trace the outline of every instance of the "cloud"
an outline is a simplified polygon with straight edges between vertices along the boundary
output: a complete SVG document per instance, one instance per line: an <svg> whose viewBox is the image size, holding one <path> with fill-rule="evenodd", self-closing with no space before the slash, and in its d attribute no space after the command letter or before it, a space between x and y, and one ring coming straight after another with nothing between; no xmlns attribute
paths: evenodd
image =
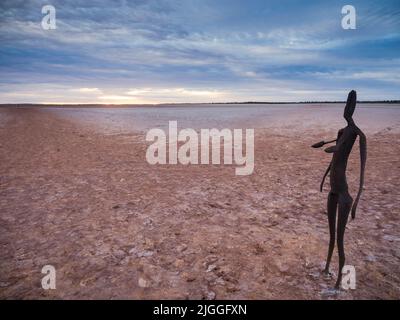
<svg viewBox="0 0 400 320"><path fill-rule="evenodd" d="M134 89L131 89L119 95L102 95L97 97L98 99L107 103L129 103L131 104L136 103L140 104L151 103L165 103L163 102L174 103L194 102L213 101L224 101L223 98L229 97L228 93L216 90L205 90L181 88L138 88Z"/></svg>
<svg viewBox="0 0 400 320"><path fill-rule="evenodd" d="M114 95L105 95L103 96L99 96L98 99L111 100L128 100L132 98L128 96Z"/></svg>
<svg viewBox="0 0 400 320"><path fill-rule="evenodd" d="M96 94L100 94L103 92L100 89L96 88L80 88L76 89L73 89L73 91L76 91L82 93Z"/></svg>
<svg viewBox="0 0 400 320"><path fill-rule="evenodd" d="M142 89L132 89L125 93L129 95L140 96L153 95L157 96L161 95L184 96L199 96L214 97L219 96L223 94L223 92L215 90L200 90L196 89L174 88L166 88L162 89L154 88L146 88Z"/></svg>

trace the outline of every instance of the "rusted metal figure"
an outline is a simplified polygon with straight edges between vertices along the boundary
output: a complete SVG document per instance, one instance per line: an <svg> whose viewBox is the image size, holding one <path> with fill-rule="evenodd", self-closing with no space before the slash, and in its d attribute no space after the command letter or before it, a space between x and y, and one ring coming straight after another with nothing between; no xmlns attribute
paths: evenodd
<svg viewBox="0 0 400 320"><path fill-rule="evenodd" d="M323 177L320 187L321 192L326 177L330 171L330 185L331 189L328 196L327 208L329 225L330 239L327 259L324 273L329 274L329 267L335 243L336 211L338 211L337 228L336 234L337 236L337 243L339 258L339 268L337 280L335 288L339 289L342 277L342 270L345 263L344 240L344 235L349 213L351 209L352 220L354 219L364 182L364 176L366 161L366 138L364 134L355 124L352 118L356 104L356 93L353 89L349 94L344 111L344 117L347 122L347 126L339 130L336 139L327 142L322 141L311 146L315 148L319 148L326 144L336 142L336 145L326 148L324 152L333 153L332 160ZM360 175L360 181L358 193L354 202L348 191L348 187L346 177L346 170L348 159L357 136L359 136L361 166Z"/></svg>

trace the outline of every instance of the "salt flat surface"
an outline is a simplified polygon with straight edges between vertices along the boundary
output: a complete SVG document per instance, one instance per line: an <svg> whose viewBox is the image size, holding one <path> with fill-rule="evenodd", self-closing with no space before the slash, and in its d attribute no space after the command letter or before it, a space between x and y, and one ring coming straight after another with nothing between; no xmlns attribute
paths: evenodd
<svg viewBox="0 0 400 320"><path fill-rule="evenodd" d="M283 133L297 132L312 129L325 130L336 130L347 125L342 115L344 104L249 104L242 105L234 104L189 104L185 105L139 106L131 108L90 108L86 107L76 108L51 107L41 108L66 119L75 121L92 126L97 130L109 134L146 131L152 128L159 128L166 129L169 121L178 121L178 129L185 128L199 129L204 128L236 128L273 129ZM365 132L374 134L383 131L400 132L400 104L358 104L354 116L357 125ZM0 111L0 123L6 120Z"/></svg>

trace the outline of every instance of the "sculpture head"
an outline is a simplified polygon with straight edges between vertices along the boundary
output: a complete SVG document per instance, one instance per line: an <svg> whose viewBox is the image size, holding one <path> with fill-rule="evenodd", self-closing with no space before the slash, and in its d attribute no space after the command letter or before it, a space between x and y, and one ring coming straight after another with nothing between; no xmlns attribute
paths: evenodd
<svg viewBox="0 0 400 320"><path fill-rule="evenodd" d="M344 111L344 117L348 123L353 121L352 116L354 112L356 106L356 102L357 98L356 91L353 90L349 92L346 105Z"/></svg>

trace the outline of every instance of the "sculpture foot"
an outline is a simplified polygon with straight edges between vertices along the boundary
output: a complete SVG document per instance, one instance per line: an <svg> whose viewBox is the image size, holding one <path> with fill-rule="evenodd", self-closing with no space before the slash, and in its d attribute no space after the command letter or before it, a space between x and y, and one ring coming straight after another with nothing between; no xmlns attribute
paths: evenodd
<svg viewBox="0 0 400 320"><path fill-rule="evenodd" d="M325 269L323 271L322 269L322 274L324 279L327 280L329 280L334 279L332 278L336 275L334 273L329 271L330 270Z"/></svg>

